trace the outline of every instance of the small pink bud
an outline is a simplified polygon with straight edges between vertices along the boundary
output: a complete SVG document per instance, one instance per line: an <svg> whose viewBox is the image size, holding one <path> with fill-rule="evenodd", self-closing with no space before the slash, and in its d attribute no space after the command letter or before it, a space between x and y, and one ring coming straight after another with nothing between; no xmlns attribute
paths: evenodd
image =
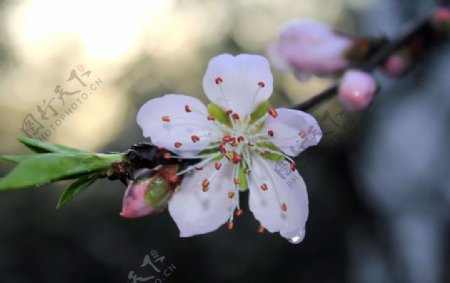
<svg viewBox="0 0 450 283"><path fill-rule="evenodd" d="M330 26L320 22L308 20L299 20L286 25L281 31L279 40L270 45L268 49L268 57L276 67L286 71L292 71L298 79L303 80L309 79L312 76L331 76L344 69L349 65L344 56L345 52L352 47L354 40L348 36L334 31Z"/></svg>
<svg viewBox="0 0 450 283"><path fill-rule="evenodd" d="M445 24L450 22L450 9L445 7L442 7L437 9L433 17L433 23L440 25Z"/></svg>
<svg viewBox="0 0 450 283"><path fill-rule="evenodd" d="M163 211L167 205L168 202L173 193L173 190L168 180L159 175L155 175L155 176L136 181L132 181L129 185L125 193L123 201L123 207L120 216L127 218L137 218Z"/></svg>
<svg viewBox="0 0 450 283"><path fill-rule="evenodd" d="M383 71L386 75L394 77L400 77L409 71L411 64L410 60L409 60L400 54L393 54L383 63L382 68Z"/></svg>
<svg viewBox="0 0 450 283"><path fill-rule="evenodd" d="M338 92L340 100L346 107L348 109L352 111L359 111L365 109L369 105L373 98L376 92L377 86L376 82L374 78L371 74L362 71L356 70L349 70L345 72L345 73L340 83Z"/></svg>

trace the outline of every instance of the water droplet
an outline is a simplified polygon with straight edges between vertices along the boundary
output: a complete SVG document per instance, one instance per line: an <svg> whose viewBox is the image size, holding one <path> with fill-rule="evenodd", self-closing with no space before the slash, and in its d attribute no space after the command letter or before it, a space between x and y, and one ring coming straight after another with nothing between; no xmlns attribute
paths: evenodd
<svg viewBox="0 0 450 283"><path fill-rule="evenodd" d="M288 239L290 243L297 244L303 241L303 240L305 236L305 229L304 229L298 234L297 234L291 238L289 239Z"/></svg>

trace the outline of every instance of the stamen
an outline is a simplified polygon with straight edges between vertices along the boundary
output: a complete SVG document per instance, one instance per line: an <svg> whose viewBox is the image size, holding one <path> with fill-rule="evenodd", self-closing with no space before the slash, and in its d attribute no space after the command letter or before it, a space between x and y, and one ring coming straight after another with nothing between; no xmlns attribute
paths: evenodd
<svg viewBox="0 0 450 283"><path fill-rule="evenodd" d="M287 207L286 203L283 202L281 205L281 209L284 211L287 211Z"/></svg>
<svg viewBox="0 0 450 283"><path fill-rule="evenodd" d="M279 115L278 114L276 110L277 109L271 108L269 109L268 110L268 114L272 116L274 118L275 118Z"/></svg>
<svg viewBox="0 0 450 283"><path fill-rule="evenodd" d="M272 130L269 130L267 134L271 137L273 137L274 134Z"/></svg>
<svg viewBox="0 0 450 283"><path fill-rule="evenodd" d="M266 183L263 183L260 187L261 189L265 191L268 190L268 187Z"/></svg>
<svg viewBox="0 0 450 283"><path fill-rule="evenodd" d="M238 143L237 142L235 138L232 138L232 141L230 145L233 147L236 147Z"/></svg>
<svg viewBox="0 0 450 283"><path fill-rule="evenodd" d="M223 79L221 77L217 77L215 80L215 83L218 85L223 82Z"/></svg>
<svg viewBox="0 0 450 283"><path fill-rule="evenodd" d="M222 166L221 162L215 162L215 168L216 170L220 170L221 166Z"/></svg>
<svg viewBox="0 0 450 283"><path fill-rule="evenodd" d="M260 225L257 230L258 233L263 233L265 229L264 226Z"/></svg>
<svg viewBox="0 0 450 283"><path fill-rule="evenodd" d="M199 136L195 135L192 135L191 138L194 143L198 142L200 140Z"/></svg>
<svg viewBox="0 0 450 283"><path fill-rule="evenodd" d="M260 154L263 158L264 157L268 155L268 152L264 150L262 150L261 152L260 150Z"/></svg>
<svg viewBox="0 0 450 283"><path fill-rule="evenodd" d="M232 230L234 226L233 221L230 220L227 224L227 229L231 231Z"/></svg>
<svg viewBox="0 0 450 283"><path fill-rule="evenodd" d="M240 142L244 141L244 137L243 136L239 136L237 139L238 142L240 143Z"/></svg>
<svg viewBox="0 0 450 283"><path fill-rule="evenodd" d="M292 171L296 171L297 169L296 163L291 162L290 165L290 167Z"/></svg>
<svg viewBox="0 0 450 283"><path fill-rule="evenodd" d="M234 184L236 185L240 185L240 179L239 178L235 178L234 180Z"/></svg>
<svg viewBox="0 0 450 283"><path fill-rule="evenodd" d="M208 190L210 182L209 183L208 179L204 179L202 182L202 187L204 192L206 192Z"/></svg>
<svg viewBox="0 0 450 283"><path fill-rule="evenodd" d="M207 118L209 121L214 121L215 119L213 115L208 115Z"/></svg>
<svg viewBox="0 0 450 283"><path fill-rule="evenodd" d="M185 105L185 111L188 113L192 112L192 111L189 105Z"/></svg>
<svg viewBox="0 0 450 283"><path fill-rule="evenodd" d="M247 143L249 147L253 147L255 145L251 142L249 142Z"/></svg>
<svg viewBox="0 0 450 283"><path fill-rule="evenodd" d="M265 83L261 81L262 82L258 82L258 86L262 88L263 88L265 87Z"/></svg>
<svg viewBox="0 0 450 283"><path fill-rule="evenodd" d="M162 118L161 118L163 122L170 122L170 117L168 116L162 116Z"/></svg>
<svg viewBox="0 0 450 283"><path fill-rule="evenodd" d="M241 209L237 209L235 212L235 216L238 217L242 216L243 212L243 210Z"/></svg>
<svg viewBox="0 0 450 283"><path fill-rule="evenodd" d="M227 114L225 115L229 115L234 112L233 111L233 110L230 109L225 112Z"/></svg>
<svg viewBox="0 0 450 283"><path fill-rule="evenodd" d="M222 140L223 140L223 142L227 143L231 141L232 141L232 137L229 135L225 135Z"/></svg>
<svg viewBox="0 0 450 283"><path fill-rule="evenodd" d="M231 200L235 195L236 194L232 191L229 191L231 192L228 192L228 196Z"/></svg>
<svg viewBox="0 0 450 283"><path fill-rule="evenodd" d="M182 145L182 143L180 142L175 142L174 144L175 148L180 148Z"/></svg>
<svg viewBox="0 0 450 283"><path fill-rule="evenodd" d="M243 174L249 175L250 173L250 172L249 168L244 168L243 172L245 173Z"/></svg>
<svg viewBox="0 0 450 283"><path fill-rule="evenodd" d="M235 164L237 164L242 161L242 157L235 151L233 151L232 155L233 153L232 162Z"/></svg>
<svg viewBox="0 0 450 283"><path fill-rule="evenodd" d="M239 115L237 113L233 113L232 117L234 118L232 119L239 120L240 119Z"/></svg>
<svg viewBox="0 0 450 283"><path fill-rule="evenodd" d="M201 166L195 166L194 169L198 171L203 170L203 167Z"/></svg>
<svg viewBox="0 0 450 283"><path fill-rule="evenodd" d="M305 138L307 136L307 132L306 132L302 130L302 131L299 132L299 136L302 138Z"/></svg>

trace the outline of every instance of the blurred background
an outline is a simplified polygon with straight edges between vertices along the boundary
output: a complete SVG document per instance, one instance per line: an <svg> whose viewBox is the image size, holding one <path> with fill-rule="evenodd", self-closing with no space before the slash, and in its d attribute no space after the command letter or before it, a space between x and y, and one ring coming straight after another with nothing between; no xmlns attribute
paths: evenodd
<svg viewBox="0 0 450 283"><path fill-rule="evenodd" d="M99 181L68 206L56 212L55 205L66 183L0 194L0 282L276 282L387 282L450 283L449 213L450 185L448 170L450 166L450 82L448 78L450 66L449 44L434 49L414 71L402 80L380 79L382 90L370 109L362 114L348 113L333 99L312 112L320 123L325 136L319 146L309 149L298 158L298 167L307 185L310 201L310 214L305 242L294 246L277 234L257 233L258 224L246 208L247 194L240 200L246 212L236 223L232 233L224 227L213 233L186 239L178 238L178 229L167 213L137 220L122 219L119 215L124 189L123 184ZM201 84L209 58L221 53L249 53L264 54L268 43L276 39L281 26L294 18L313 18L360 35L392 36L408 21L433 9L439 3L429 0L300 0L260 1L152 0L132 1L0 0L0 153L26 153L15 138L26 135L93 151L122 151L134 143L144 140L135 121L137 110L147 100L168 93L184 93L205 100ZM293 76L273 70L275 77L275 91L270 102L277 107L300 102L330 85L332 80L313 79L305 83L297 82ZM12 168L2 162L0 169L2 177Z"/></svg>

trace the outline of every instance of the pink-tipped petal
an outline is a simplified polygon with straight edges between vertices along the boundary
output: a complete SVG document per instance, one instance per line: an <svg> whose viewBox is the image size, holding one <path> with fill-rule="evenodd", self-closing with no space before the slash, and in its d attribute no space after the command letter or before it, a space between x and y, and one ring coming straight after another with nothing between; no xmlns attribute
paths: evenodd
<svg viewBox="0 0 450 283"><path fill-rule="evenodd" d="M153 210L145 201L145 194L149 185L149 180L145 181L139 182L131 182L127 188L124 197L123 202L123 206L122 210L120 214L122 217L129 218L137 218L145 216L151 214Z"/></svg>
<svg viewBox="0 0 450 283"><path fill-rule="evenodd" d="M374 77L370 74L362 71L356 70L348 70L344 75L340 83L339 88L339 98L349 111L357 111L364 110L371 102L374 96L377 89L377 85Z"/></svg>

